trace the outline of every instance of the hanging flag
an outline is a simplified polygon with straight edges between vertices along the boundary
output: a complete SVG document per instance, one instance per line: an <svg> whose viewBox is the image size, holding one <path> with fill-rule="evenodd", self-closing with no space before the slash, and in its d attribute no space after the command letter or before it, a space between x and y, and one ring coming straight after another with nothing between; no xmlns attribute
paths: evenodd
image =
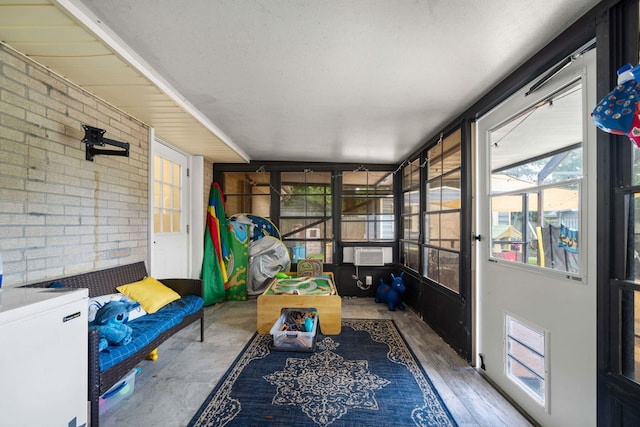
<svg viewBox="0 0 640 427"><path fill-rule="evenodd" d="M213 208L213 216L217 221L218 229L219 233L217 237L218 239L218 244L216 249L221 265L225 267L222 272L225 283L228 281L227 270L227 266L231 253L229 231L226 223L227 221L224 206L224 198L222 190L220 186L217 182L213 182L211 193L214 195L212 197L210 193L210 204Z"/></svg>
<svg viewBox="0 0 640 427"><path fill-rule="evenodd" d="M227 232L226 225L226 220L224 216L223 200L219 185L213 182L210 189L209 202L208 206L204 242L204 253L201 274L201 278L203 281L204 305L212 305L225 299L225 284L227 281L226 266L224 261L222 244L221 243L221 231L225 236ZM217 213L223 216L220 218L216 216ZM216 212L216 206L218 206L218 212Z"/></svg>

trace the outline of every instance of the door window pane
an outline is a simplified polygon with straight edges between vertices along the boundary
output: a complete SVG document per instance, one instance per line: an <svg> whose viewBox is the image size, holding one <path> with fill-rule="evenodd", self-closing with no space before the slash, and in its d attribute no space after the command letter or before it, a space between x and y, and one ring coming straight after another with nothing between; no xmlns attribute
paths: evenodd
<svg viewBox="0 0 640 427"><path fill-rule="evenodd" d="M155 208L154 207L153 212L154 233L160 233L161 229L162 229L161 218L161 211L159 208Z"/></svg>
<svg viewBox="0 0 640 427"><path fill-rule="evenodd" d="M503 261L521 263L580 275L581 271L580 219L581 187L583 172L582 137L582 83L578 81L554 94L546 100L523 112L490 131L489 135L491 176L490 185L491 257Z"/></svg>
<svg viewBox="0 0 640 427"><path fill-rule="evenodd" d="M181 220L182 218L182 208L181 169L181 165L155 155L153 160L154 168L153 197L154 233L163 233L180 232L182 228Z"/></svg>

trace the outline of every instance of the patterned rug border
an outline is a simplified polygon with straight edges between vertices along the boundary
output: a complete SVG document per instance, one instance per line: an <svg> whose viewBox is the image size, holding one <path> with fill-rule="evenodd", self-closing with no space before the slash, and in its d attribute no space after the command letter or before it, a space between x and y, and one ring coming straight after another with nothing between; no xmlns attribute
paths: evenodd
<svg viewBox="0 0 640 427"><path fill-rule="evenodd" d="M455 420L411 347L393 319L342 318L342 327L351 327L354 331L363 330L369 332L371 340L388 345L388 341L376 337L373 330L364 329L364 325L375 323L382 325L391 325L402 345L398 349L400 354L394 354L390 346L386 357L393 362L404 365L413 376L422 392L425 405L421 408L415 408L413 415L415 426L457 426ZM260 334L256 332L247 342L189 422L188 427L205 426L223 426L234 419L237 412L225 419L223 413L222 419L216 418L216 423L204 423L200 420L214 398L218 397L222 390L226 395L227 406L238 409L242 403L227 397L232 390L236 380L242 373L245 367L255 359L266 357L271 351L260 345L264 340L271 340L271 336L267 334ZM403 362L402 351L406 351L411 356L408 362L413 362L411 367ZM433 419L426 410L439 412L438 423L433 424ZM324 338L331 338L330 334ZM300 355L313 353L299 353ZM253 346L253 352L249 353Z"/></svg>

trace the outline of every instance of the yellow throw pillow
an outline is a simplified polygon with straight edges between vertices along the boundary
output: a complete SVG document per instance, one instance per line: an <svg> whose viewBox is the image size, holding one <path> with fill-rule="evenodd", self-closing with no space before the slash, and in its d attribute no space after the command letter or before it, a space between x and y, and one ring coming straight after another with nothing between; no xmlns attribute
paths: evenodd
<svg viewBox="0 0 640 427"><path fill-rule="evenodd" d="M148 313L154 313L167 304L180 298L179 294L152 277L149 276L140 281L119 286L115 289L128 296L135 301L139 302L142 308Z"/></svg>

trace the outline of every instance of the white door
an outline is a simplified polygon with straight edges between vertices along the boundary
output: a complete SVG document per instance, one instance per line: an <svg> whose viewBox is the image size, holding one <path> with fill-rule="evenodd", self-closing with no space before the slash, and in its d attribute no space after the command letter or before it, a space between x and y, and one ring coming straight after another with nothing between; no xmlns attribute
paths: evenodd
<svg viewBox="0 0 640 427"><path fill-rule="evenodd" d="M152 149L151 174L151 204L152 208L151 221L151 259L150 274L157 278L182 278L189 277L190 246L189 241L189 183L187 175L189 157L155 140Z"/></svg>
<svg viewBox="0 0 640 427"><path fill-rule="evenodd" d="M477 364L493 381L541 424L547 426L591 426L596 424L596 251L595 207L596 197L595 128L589 114L597 102L595 95L595 48L574 60L537 88L539 78L477 121L477 139L476 222L481 239L477 246Z"/></svg>

